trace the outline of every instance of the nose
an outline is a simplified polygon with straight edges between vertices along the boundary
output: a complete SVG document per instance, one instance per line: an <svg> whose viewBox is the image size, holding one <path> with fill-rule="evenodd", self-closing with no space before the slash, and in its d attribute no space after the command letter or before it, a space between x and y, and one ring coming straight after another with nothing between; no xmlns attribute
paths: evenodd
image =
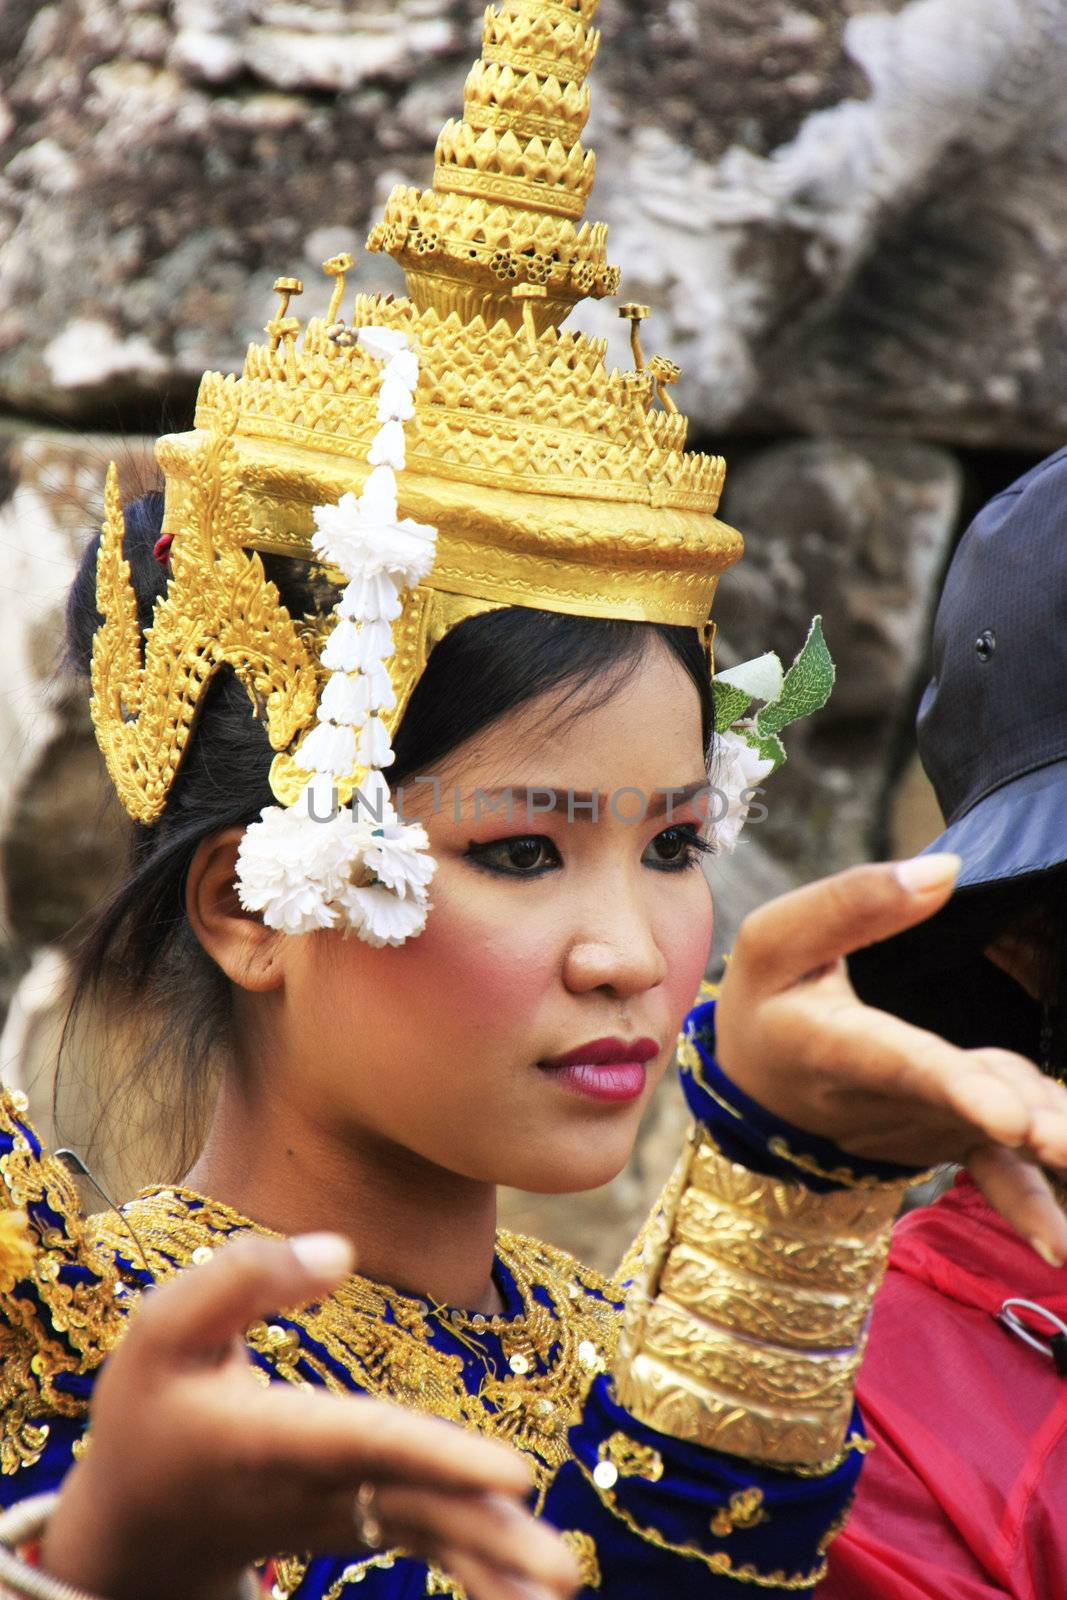
<svg viewBox="0 0 1067 1600"><path fill-rule="evenodd" d="M580 994L601 990L613 998L624 999L635 997L662 984L667 974L667 962L658 942L650 915L637 896L627 896L599 906L595 927L586 926L577 932L566 949L563 974L566 987L573 993Z"/></svg>

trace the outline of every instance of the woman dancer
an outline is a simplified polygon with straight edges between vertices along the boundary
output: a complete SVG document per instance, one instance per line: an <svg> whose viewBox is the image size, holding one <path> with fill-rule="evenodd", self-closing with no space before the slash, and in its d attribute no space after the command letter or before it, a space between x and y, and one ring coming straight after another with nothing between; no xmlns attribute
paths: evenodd
<svg viewBox="0 0 1067 1600"><path fill-rule="evenodd" d="M645 362L632 305L634 371L608 375L598 342L559 333L558 320L583 293L615 290L601 230L574 229L593 171L578 147L595 0L513 0L487 17L485 55L468 80L466 121L442 134L434 194L397 193L370 240L404 265L413 301L360 298L342 320L347 259L326 263L336 286L328 315L302 330L288 308L297 280L279 279L282 305L239 380L204 379L194 433L159 442L167 498L122 512L112 480L103 535L71 598L72 648L91 669L95 728L121 798L138 825L131 873L85 942L84 982L138 1007L193 1091L219 1071L208 1135L181 1184L149 1190L117 1215L81 1219L64 1173L9 1101L0 1134L0 1172L33 1235L5 1290L3 1487L32 1546L3 1570L14 1592L228 1598L248 1563L277 1596L468 1594L504 1600L583 1587L615 1597L794 1591L814 1585L854 1484L863 1443L851 1389L892 1217L914 1165L964 1155L1012 1220L1049 1249L1067 1249L1067 1218L1026 1180L1033 1159L1067 1166L1065 1093L1007 1052L962 1052L859 1005L840 968L846 952L926 918L950 892L956 858L866 869L787 898L745 926L722 998L719 1069L708 1006L690 1016L681 1053L694 1133L638 1249L619 1278L605 1279L539 1242L496 1232L495 1185L561 1192L601 1184L621 1168L707 959L712 912L700 864L714 726L708 617L716 583L741 544L715 517L722 463L686 454L666 361ZM740 734L766 771L802 686ZM512 1459L471 1448L509 1442L527 1463L534 1515L559 1531L568 1554L511 1505L522 1490ZM407 1412L461 1424L444 1447Z"/></svg>

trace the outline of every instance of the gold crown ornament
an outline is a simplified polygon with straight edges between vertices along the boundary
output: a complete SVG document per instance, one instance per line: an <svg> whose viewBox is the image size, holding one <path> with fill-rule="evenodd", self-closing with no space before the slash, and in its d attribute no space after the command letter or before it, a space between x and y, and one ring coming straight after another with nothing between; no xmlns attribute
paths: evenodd
<svg viewBox="0 0 1067 1600"><path fill-rule="evenodd" d="M711 670L711 607L720 574L741 556L742 538L716 518L726 468L722 459L685 451L687 424L667 393L679 370L663 357L645 361L639 330L648 308L625 304L635 365L624 373L605 367L606 341L563 330L562 322L580 299L615 294L620 274L606 262L606 227L581 222L596 163L579 142L590 108L585 79L600 41L591 24L599 0L506 0L486 11L481 57L467 78L462 121L449 121L438 142L432 192L396 188L367 246L391 254L404 270L410 299L358 294L345 315L347 254L324 263L334 288L328 313L302 327L291 306L304 287L296 278L278 278L279 308L238 376L204 375L192 432L161 438L156 452L166 480L163 532L171 537L169 582L142 645L123 547L123 515L112 471L98 569L99 628L93 650L93 719L111 773L127 811L144 825L161 816L207 682L225 664L242 682L274 748L272 818L249 829L246 903L291 932L314 926L349 926L375 942L397 942L417 931L426 910L425 843L387 812L377 822L401 832L374 845L341 840L346 811L326 825L313 820L323 779L347 797L369 785L384 805L392 736L435 644L465 617L506 607L691 626L703 634ZM333 618L290 617L265 571L262 555L316 562L343 591ZM330 856L308 896L295 864L282 884L270 860ZM294 811L291 834L281 834L283 812Z"/></svg>

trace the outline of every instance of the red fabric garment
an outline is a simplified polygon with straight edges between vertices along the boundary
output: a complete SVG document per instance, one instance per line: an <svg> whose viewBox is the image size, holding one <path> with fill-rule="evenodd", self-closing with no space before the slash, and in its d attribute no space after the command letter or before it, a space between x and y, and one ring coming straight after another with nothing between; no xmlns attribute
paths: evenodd
<svg viewBox="0 0 1067 1600"><path fill-rule="evenodd" d="M867 1458L852 1517L831 1548L829 1578L815 1591L821 1600L1067 1600L1067 1381L1059 1378L1052 1361L1009 1333L994 1318L1009 1297L1032 1299L1067 1320L1067 1269L1050 1268L995 1214L966 1176L934 1205L911 1213L896 1228L887 1277L876 1299L868 1351L858 1385L858 1398L875 1448Z"/></svg>

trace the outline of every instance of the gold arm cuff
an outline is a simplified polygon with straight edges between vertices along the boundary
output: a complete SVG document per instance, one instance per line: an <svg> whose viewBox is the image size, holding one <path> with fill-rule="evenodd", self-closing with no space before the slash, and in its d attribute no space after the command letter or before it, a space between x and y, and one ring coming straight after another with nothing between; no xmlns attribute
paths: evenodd
<svg viewBox="0 0 1067 1600"><path fill-rule="evenodd" d="M718 1203L740 1213L754 1215L763 1227L824 1240L830 1236L862 1239L874 1236L895 1218L905 1191L923 1178L923 1174L869 1188L843 1189L821 1194L793 1181L756 1174L729 1159L705 1137L694 1155L691 1172L691 1184L712 1197Z"/></svg>
<svg viewBox="0 0 1067 1600"><path fill-rule="evenodd" d="M818 1194L795 1182L755 1174L729 1160L705 1138L693 1142L655 1230L657 1248L645 1250L644 1272L629 1293L614 1377L619 1402L641 1421L663 1432L744 1458L810 1468L841 1454L852 1414L854 1387L873 1295L884 1268L891 1230L905 1182Z"/></svg>
<svg viewBox="0 0 1067 1600"><path fill-rule="evenodd" d="M748 1400L719 1396L693 1377L642 1352L615 1379L616 1399L636 1418L663 1433L745 1459L787 1466L823 1461L840 1453L851 1414L851 1390L837 1415L813 1417L759 1407Z"/></svg>
<svg viewBox="0 0 1067 1600"><path fill-rule="evenodd" d="M671 1251L660 1278L659 1289L692 1312L739 1336L800 1349L839 1349L857 1342L867 1318L867 1300L844 1292L778 1284L732 1268L682 1243Z"/></svg>
<svg viewBox="0 0 1067 1600"><path fill-rule="evenodd" d="M878 1233L864 1237L834 1233L816 1238L809 1222L804 1234L792 1233L761 1218L756 1212L733 1209L702 1189L690 1188L683 1198L676 1218L674 1238L722 1264L752 1275L809 1288L823 1285L847 1294L863 1291L880 1268L884 1254L885 1222L881 1224Z"/></svg>
<svg viewBox="0 0 1067 1600"><path fill-rule="evenodd" d="M676 1369L735 1407L752 1404L771 1411L779 1410L835 1418L840 1412L843 1392L849 1396L861 1359L861 1349L804 1353L737 1338L661 1296L647 1309L641 1352L663 1366Z"/></svg>

